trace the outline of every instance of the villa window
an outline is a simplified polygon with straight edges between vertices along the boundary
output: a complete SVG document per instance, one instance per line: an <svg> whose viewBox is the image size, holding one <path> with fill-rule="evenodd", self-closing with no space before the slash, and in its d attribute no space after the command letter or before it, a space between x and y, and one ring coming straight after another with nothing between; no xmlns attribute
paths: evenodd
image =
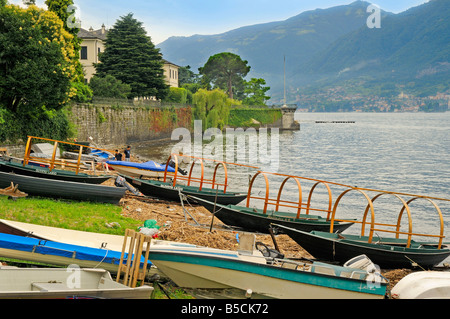
<svg viewBox="0 0 450 319"><path fill-rule="evenodd" d="M82 46L81 49L81 59L83 60L87 60L88 58L87 46Z"/></svg>

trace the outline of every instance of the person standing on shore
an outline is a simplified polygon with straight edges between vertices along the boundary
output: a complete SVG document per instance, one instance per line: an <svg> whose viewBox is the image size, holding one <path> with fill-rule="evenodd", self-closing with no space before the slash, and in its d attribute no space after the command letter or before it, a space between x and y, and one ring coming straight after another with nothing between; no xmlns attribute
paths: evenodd
<svg viewBox="0 0 450 319"><path fill-rule="evenodd" d="M131 148L132 147L128 146L127 147L124 151L125 157L125 161L130 161L131 159Z"/></svg>
<svg viewBox="0 0 450 319"><path fill-rule="evenodd" d="M115 153L114 157L115 155L115 160L118 161L122 161L122 154L118 152L120 151L116 150L115 149Z"/></svg>

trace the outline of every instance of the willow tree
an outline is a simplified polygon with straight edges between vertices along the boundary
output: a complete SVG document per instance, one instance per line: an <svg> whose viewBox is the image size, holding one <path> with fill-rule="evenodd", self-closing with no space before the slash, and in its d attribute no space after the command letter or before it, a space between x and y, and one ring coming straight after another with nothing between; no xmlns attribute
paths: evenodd
<svg viewBox="0 0 450 319"><path fill-rule="evenodd" d="M226 93L218 88L211 91L204 89L199 89L193 96L193 102L194 108L193 113L195 120L202 120L203 129L205 130L209 128L216 128L223 129L227 125L231 106L236 103L236 101L229 99Z"/></svg>
<svg viewBox="0 0 450 319"><path fill-rule="evenodd" d="M212 83L215 88L219 88L227 90L229 99L234 99L234 91L238 86L243 87L244 80L243 79L250 71L251 67L247 65L249 61L242 60L240 56L229 52L223 52L210 57L205 65L199 69L200 75L202 75L203 84Z"/></svg>
<svg viewBox="0 0 450 319"><path fill-rule="evenodd" d="M165 82L163 66L163 60L159 50L155 47L143 26L142 22L137 21L131 13L117 20L113 28L108 31L104 52L99 55L101 62L95 65L98 76L103 77L110 75L123 82L131 86L131 92L128 98L141 97L155 97L158 99L163 99L168 95L169 87Z"/></svg>

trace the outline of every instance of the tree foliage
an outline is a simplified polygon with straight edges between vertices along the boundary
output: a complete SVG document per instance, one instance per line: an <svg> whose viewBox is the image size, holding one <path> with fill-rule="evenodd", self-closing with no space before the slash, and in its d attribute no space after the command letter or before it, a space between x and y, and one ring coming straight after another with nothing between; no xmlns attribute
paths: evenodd
<svg viewBox="0 0 450 319"><path fill-rule="evenodd" d="M184 104L188 103L189 99L188 98L190 94L189 95L190 92L186 89L185 88L171 87L168 94L165 99L166 102L170 102Z"/></svg>
<svg viewBox="0 0 450 319"><path fill-rule="evenodd" d="M112 75L117 79L131 86L131 92L128 98L141 97L155 97L162 100L168 93L168 87L165 83L163 67L163 61L159 49L156 48L140 22L134 18L131 13L118 20L112 29L108 31L107 38L105 45L105 51L99 55L101 62L95 65L98 75L104 77L108 75Z"/></svg>
<svg viewBox="0 0 450 319"><path fill-rule="evenodd" d="M73 62L75 54L73 43L73 36L65 30L62 22L53 12L44 10L32 5L26 9L11 4L0 8L0 105L15 113L19 112L40 113L54 109L60 109L76 93L70 84L76 76L76 68Z"/></svg>
<svg viewBox="0 0 450 319"><path fill-rule="evenodd" d="M126 99L131 91L131 85L126 84L112 76L108 75L105 77L100 77L96 74L91 80L89 84L94 96L100 97L113 98L121 98Z"/></svg>
<svg viewBox="0 0 450 319"><path fill-rule="evenodd" d="M227 125L231 106L234 104L239 104L238 102L228 98L227 94L223 91L219 89L215 89L211 91L204 89L200 89L193 96L193 102L194 106L193 115L196 120L202 120L203 129L212 128L216 128L223 129Z"/></svg>
<svg viewBox="0 0 450 319"><path fill-rule="evenodd" d="M249 61L242 60L240 56L229 52L223 52L210 57L205 65L198 70L202 76L202 80L205 85L212 83L215 88L220 88L227 91L230 99L233 99L236 89L241 89L242 91L244 81L243 79L250 71L251 67L247 65Z"/></svg>
<svg viewBox="0 0 450 319"><path fill-rule="evenodd" d="M72 82L72 90L76 93L73 98L74 101L79 102L86 102L92 98L92 93L89 87L84 80L85 76L83 68L80 61L80 52L82 40L78 36L80 26L75 16L76 8L73 0L46 0L45 3L50 11L54 12L61 20L66 31L72 35L72 44L74 48L73 64L75 65L76 71L76 76Z"/></svg>
<svg viewBox="0 0 450 319"><path fill-rule="evenodd" d="M246 96L243 101L243 104L250 105L265 105L270 98L269 96L266 96L267 91L269 91L271 87L263 87L266 85L266 81L261 78L253 78L249 81L245 81L245 90L244 92Z"/></svg>

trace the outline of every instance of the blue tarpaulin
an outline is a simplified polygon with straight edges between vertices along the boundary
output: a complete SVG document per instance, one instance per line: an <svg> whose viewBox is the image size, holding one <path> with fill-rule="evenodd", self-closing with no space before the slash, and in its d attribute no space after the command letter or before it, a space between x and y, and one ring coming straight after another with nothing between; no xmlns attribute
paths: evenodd
<svg viewBox="0 0 450 319"><path fill-rule="evenodd" d="M121 254L121 252L104 249L99 249L62 243L54 242L27 237L5 234L0 234L0 248L28 252L32 252L37 254L57 256L69 258L76 260L92 261L119 265ZM145 257L141 256L141 268L143 265ZM124 264L128 256L125 252L124 259ZM151 264L149 261L148 263L149 267Z"/></svg>
<svg viewBox="0 0 450 319"><path fill-rule="evenodd" d="M149 161L144 163L139 163L124 161L107 161L106 164L117 165L127 167L131 167L144 170L147 170L159 172L164 172L166 168L166 165L162 165L157 163L153 161ZM174 168L169 166L167 170L169 172L175 172Z"/></svg>

